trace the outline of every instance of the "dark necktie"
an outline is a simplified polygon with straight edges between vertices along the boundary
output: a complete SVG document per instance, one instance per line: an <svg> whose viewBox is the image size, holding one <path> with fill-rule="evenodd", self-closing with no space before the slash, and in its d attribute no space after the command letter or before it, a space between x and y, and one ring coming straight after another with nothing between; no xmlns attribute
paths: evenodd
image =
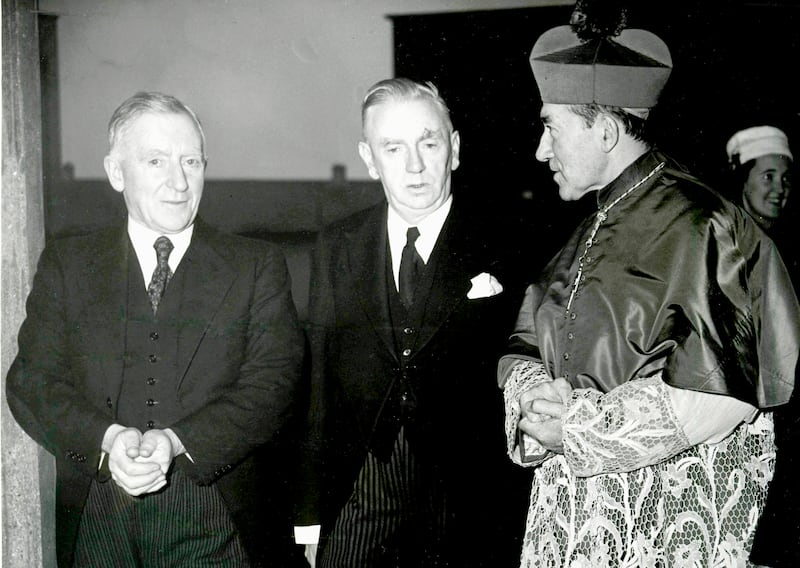
<svg viewBox="0 0 800 568"><path fill-rule="evenodd" d="M413 303L413 299L417 278L423 267L424 263L416 250L415 243L420 234L416 227L410 227L407 231L407 241L402 252L399 273L399 291L402 301L406 308L410 308Z"/></svg>
<svg viewBox="0 0 800 568"><path fill-rule="evenodd" d="M173 249L173 243L166 237L161 235L155 242L153 246L156 251L157 257L157 265L153 273L148 289L148 293L154 315L156 312L160 301L166 287L172 275L168 262L169 255Z"/></svg>

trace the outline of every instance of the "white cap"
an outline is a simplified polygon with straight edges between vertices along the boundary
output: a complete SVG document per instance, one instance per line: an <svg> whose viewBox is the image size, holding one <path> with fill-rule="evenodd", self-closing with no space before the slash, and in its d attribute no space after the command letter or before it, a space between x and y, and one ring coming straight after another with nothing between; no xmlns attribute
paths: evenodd
<svg viewBox="0 0 800 568"><path fill-rule="evenodd" d="M742 164L762 156L774 154L787 156L789 159L793 160L786 134L779 129L771 126L759 126L745 129L738 132L731 137L726 146L726 151L730 162L738 155L738 163Z"/></svg>

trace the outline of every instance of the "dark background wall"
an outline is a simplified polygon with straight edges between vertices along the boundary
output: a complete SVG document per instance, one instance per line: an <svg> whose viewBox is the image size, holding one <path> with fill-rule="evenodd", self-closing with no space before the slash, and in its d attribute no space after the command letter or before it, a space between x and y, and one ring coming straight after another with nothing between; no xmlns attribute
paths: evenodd
<svg viewBox="0 0 800 568"><path fill-rule="evenodd" d="M463 13L394 16L395 74L435 81L450 107L456 127L462 135L462 164L455 175L457 191L517 217L535 243L532 254L547 257L592 205L590 198L586 203L561 203L548 168L536 161L534 155L541 131L537 115L541 104L528 61L530 50L540 34L551 27L568 23L572 5ZM669 2L631 2L627 27L648 29L662 38L672 51L674 69L657 109L650 115L657 144L699 176L725 193L726 141L737 129L768 122L786 130L792 140L798 140L800 98L794 75L800 55L800 4L794 1L677 1Z"/></svg>

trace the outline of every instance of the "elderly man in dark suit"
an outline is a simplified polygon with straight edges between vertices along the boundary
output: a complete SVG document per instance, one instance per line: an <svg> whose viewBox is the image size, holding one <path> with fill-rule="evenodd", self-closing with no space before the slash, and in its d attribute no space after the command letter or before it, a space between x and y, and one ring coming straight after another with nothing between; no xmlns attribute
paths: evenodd
<svg viewBox="0 0 800 568"><path fill-rule="evenodd" d="M139 92L117 108L109 124L110 151L103 162L112 187L123 195L128 213L127 223L97 233L50 242L43 253L27 305L27 318L19 332L19 352L6 380L9 406L24 430L57 458L57 545L59 566L252 566L265 560L258 518L263 493L261 452L288 420L300 373L304 345L290 293L290 283L283 256L272 245L216 232L196 217L202 194L206 161L204 132L194 112L172 96Z"/></svg>
<svg viewBox="0 0 800 568"><path fill-rule="evenodd" d="M447 107L434 86L399 78L379 82L366 93L362 108L364 139L357 148L372 178L381 181L387 201L327 229L318 241L309 333L313 366L305 480L296 534L298 542L307 544L308 561L327 567L511 566L518 557L514 541L521 533L524 512L516 507L528 491L521 485L517 503L500 500L499 490L514 481L502 458L502 403L493 383L493 371L506 333L511 329L522 288L515 285L504 258L509 243L498 245L502 232L483 211L470 211L451 192L451 173L459 164L460 136L452 127ZM319 551L313 546L322 528Z"/></svg>

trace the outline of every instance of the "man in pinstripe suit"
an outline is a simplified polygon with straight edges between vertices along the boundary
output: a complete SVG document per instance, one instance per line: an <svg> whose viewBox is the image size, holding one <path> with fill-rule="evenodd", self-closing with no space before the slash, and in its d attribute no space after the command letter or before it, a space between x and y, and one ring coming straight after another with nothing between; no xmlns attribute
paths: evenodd
<svg viewBox="0 0 800 568"><path fill-rule="evenodd" d="M109 124L110 151L104 162L111 186L125 198L128 221L96 233L49 242L41 257L19 337L19 353L9 372L7 386L9 407L25 431L57 458L57 551L59 566L127 567L282 566L286 562L264 549L264 498L268 490L264 475L276 465L264 463L264 451L290 415L303 355L303 340L291 298L289 279L282 253L270 244L219 233L196 217L203 189L206 160L204 131L194 113L176 98L158 93L138 93L118 107Z"/></svg>
<svg viewBox="0 0 800 568"><path fill-rule="evenodd" d="M363 140L357 148L373 179L381 180L387 200L324 231L318 242L311 300L309 336L312 352L311 402L297 541L307 545L308 560L325 568L459 566L514 566L524 512L502 500L498 491L512 482L514 472L503 463L501 399L493 384L493 370L504 339L512 327L521 288L514 285L503 256L509 246L497 246L501 232L480 212L467 210L466 202L453 198L450 173L459 165L460 136L452 127L447 107L434 86L399 78L379 82L367 92L362 106ZM524 500L527 490L520 484L519 499Z"/></svg>

